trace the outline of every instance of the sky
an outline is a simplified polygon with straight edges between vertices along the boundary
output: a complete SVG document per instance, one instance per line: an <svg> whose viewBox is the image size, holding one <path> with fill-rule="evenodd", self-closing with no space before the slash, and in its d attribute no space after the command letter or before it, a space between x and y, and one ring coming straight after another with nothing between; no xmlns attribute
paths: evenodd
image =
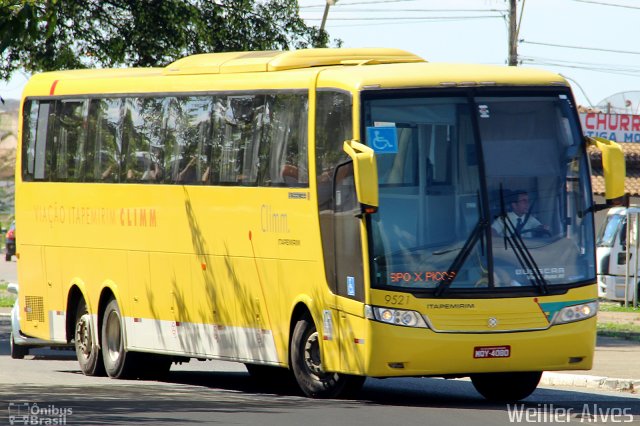
<svg viewBox="0 0 640 426"><path fill-rule="evenodd" d="M616 93L640 90L640 0L525 0L522 13L523 0L519 0L517 12L520 21L518 55L523 66L541 68L563 74L571 82L577 102L584 105L596 104ZM332 38L341 38L344 47L394 47L412 52L431 62L473 63L506 65L508 50L507 0L339 0L329 10L326 28ZM326 0L299 0L300 15L309 24L320 25ZM633 110L640 115L640 92L633 97ZM612 51L621 51L633 53L616 53Z"/></svg>
<svg viewBox="0 0 640 426"><path fill-rule="evenodd" d="M570 81L578 103L586 106L598 104L607 97L623 92L638 91L626 97L632 102L629 112L640 113L640 0L518 0L518 17L520 21L518 55L521 66L541 68L560 73ZM508 32L507 18L508 0L338 0L329 10L326 28L332 39L341 39L344 47L390 47L403 49L416 54L431 62L472 63L506 65ZM320 26L326 0L299 0L300 16L310 25ZM19 98L28 76L18 71L10 81L0 81L0 95L6 99Z"/></svg>

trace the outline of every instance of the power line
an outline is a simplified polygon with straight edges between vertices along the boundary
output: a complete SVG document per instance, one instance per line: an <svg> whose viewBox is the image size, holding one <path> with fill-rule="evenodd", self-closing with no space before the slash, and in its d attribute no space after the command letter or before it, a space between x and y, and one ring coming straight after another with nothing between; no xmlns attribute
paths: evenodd
<svg viewBox="0 0 640 426"><path fill-rule="evenodd" d="M525 56L521 58L526 61L553 61L557 63L569 64L573 65L577 65L602 69L607 69L627 71L640 71L640 67L625 65L606 64L589 62L573 61L560 59L540 57Z"/></svg>
<svg viewBox="0 0 640 426"><path fill-rule="evenodd" d="M518 42L527 44L547 46L552 47L567 48L583 50L602 51L602 52L615 53L627 54L640 55L640 51L629 51L609 49L588 47L557 44L552 43L536 42L529 41L522 39Z"/></svg>
<svg viewBox="0 0 640 426"><path fill-rule="evenodd" d="M581 69L596 72L611 74L623 75L637 77L640 73L640 68L614 67L604 64L580 65L580 63L573 63L568 61L540 58L523 57L519 59L524 63L551 66L575 69Z"/></svg>
<svg viewBox="0 0 640 426"><path fill-rule="evenodd" d="M594 105L583 88L578 81L568 76L561 74L560 74L562 77L573 82L581 91L588 103L591 108Z"/></svg>
<svg viewBox="0 0 640 426"><path fill-rule="evenodd" d="M358 5L369 4L383 4L390 3L409 2L418 1L416 0L380 0L378 1L364 1L358 2L346 3L340 2L340 6ZM325 7L325 3L319 5L315 5L299 6L299 9Z"/></svg>
<svg viewBox="0 0 640 426"><path fill-rule="evenodd" d="M333 21L380 21L403 20L412 20L419 19L427 21L431 20L435 21L446 20L457 20L476 19L499 18L504 17L500 15L481 15L479 16L455 16L433 17L400 16L398 17L357 17L353 18L349 17L334 17L330 19ZM305 18L305 20L321 20L321 18L313 17L315 18Z"/></svg>
<svg viewBox="0 0 640 426"><path fill-rule="evenodd" d="M438 19L424 18L422 19L418 18L415 21L405 20L394 22L385 21L385 25L401 25L422 24L426 22L435 23L445 23L461 21L465 21L467 20L455 19ZM357 27L380 26L380 21L376 22L364 23L352 23L340 25L340 24L337 25L328 23L326 27L335 28ZM490 18L496 18L495 16Z"/></svg>
<svg viewBox="0 0 640 426"><path fill-rule="evenodd" d="M530 63L538 65L559 67L563 68L576 69L580 69L594 72L598 72L607 74L624 75L624 76L637 77L640 73L640 69L636 72L632 71L628 72L626 71L622 71L605 69L601 69L581 66L575 65L566 65L553 62L539 61L533 61Z"/></svg>
<svg viewBox="0 0 640 426"><path fill-rule="evenodd" d="M600 5L606 6L623 8L634 9L640 9L640 7L634 6L616 4L603 2L588 0L573 0L577 2L586 3Z"/></svg>
<svg viewBox="0 0 640 426"><path fill-rule="evenodd" d="M504 9L406 9L402 8L384 9L342 9L335 6L331 13L350 13L354 12L373 13L413 12L422 12L445 13L492 13L505 13L508 11ZM341 3L340 6L344 6Z"/></svg>

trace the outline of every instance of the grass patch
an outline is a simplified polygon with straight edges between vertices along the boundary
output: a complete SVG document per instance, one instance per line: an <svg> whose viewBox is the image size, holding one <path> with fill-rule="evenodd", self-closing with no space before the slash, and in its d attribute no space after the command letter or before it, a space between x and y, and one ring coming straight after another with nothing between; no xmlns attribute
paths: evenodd
<svg viewBox="0 0 640 426"><path fill-rule="evenodd" d="M7 291L8 283L4 281L0 281L0 307L12 307L16 298L15 294L10 293Z"/></svg>
<svg viewBox="0 0 640 426"><path fill-rule="evenodd" d="M11 295L7 295L9 296L0 295L0 307L12 307L15 301L15 296Z"/></svg>
<svg viewBox="0 0 640 426"><path fill-rule="evenodd" d="M597 323L597 334L600 336L620 338L627 340L640 341L640 325L629 324L619 323Z"/></svg>
<svg viewBox="0 0 640 426"><path fill-rule="evenodd" d="M599 306L599 310L605 312L621 312L640 313L640 307L633 308L630 303L626 308L622 306L618 303L608 302L600 302Z"/></svg>

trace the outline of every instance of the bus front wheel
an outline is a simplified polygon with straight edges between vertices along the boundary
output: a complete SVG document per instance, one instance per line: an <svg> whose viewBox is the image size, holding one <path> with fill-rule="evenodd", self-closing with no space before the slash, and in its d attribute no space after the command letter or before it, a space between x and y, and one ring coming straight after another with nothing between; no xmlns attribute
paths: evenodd
<svg viewBox="0 0 640 426"><path fill-rule="evenodd" d="M312 319L308 317L304 317L297 322L293 332L291 350L291 366L298 385L305 395L316 398L332 398L348 396L357 392L363 385L366 377L342 374L324 371L321 363L319 334Z"/></svg>
<svg viewBox="0 0 640 426"><path fill-rule="evenodd" d="M94 341L93 324L91 320L91 316L88 311L85 300L81 300L77 307L76 316L74 338L74 342L76 354L80 367L83 373L88 376L103 376L105 372L100 350L98 344Z"/></svg>
<svg viewBox="0 0 640 426"><path fill-rule="evenodd" d="M112 298L107 305L103 315L102 326L102 356L106 372L109 377L121 379L131 378L137 366L135 364L135 353L124 351L123 324L121 315L117 301Z"/></svg>
<svg viewBox="0 0 640 426"><path fill-rule="evenodd" d="M471 375L471 380L475 388L482 396L491 401L517 401L525 398L532 394L537 387L543 372L514 372L512 373L488 373Z"/></svg>
<svg viewBox="0 0 640 426"><path fill-rule="evenodd" d="M11 332L10 337L10 350L11 358L14 359L23 359L29 352L29 348L25 346L22 346L15 344L13 332Z"/></svg>

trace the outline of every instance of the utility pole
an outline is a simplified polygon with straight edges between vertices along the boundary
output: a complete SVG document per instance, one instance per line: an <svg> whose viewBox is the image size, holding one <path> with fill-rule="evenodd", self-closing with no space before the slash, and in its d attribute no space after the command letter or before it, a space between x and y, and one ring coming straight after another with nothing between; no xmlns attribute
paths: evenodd
<svg viewBox="0 0 640 426"><path fill-rule="evenodd" d="M325 8L324 11L323 16L320 27L321 34L324 30L327 18L328 18L328 13L331 6L335 4L338 0L326 0Z"/></svg>
<svg viewBox="0 0 640 426"><path fill-rule="evenodd" d="M518 43L517 36L517 15L516 10L517 4L517 0L509 0L509 34L508 41L509 45L508 58L508 66L518 66L518 58L517 47Z"/></svg>

